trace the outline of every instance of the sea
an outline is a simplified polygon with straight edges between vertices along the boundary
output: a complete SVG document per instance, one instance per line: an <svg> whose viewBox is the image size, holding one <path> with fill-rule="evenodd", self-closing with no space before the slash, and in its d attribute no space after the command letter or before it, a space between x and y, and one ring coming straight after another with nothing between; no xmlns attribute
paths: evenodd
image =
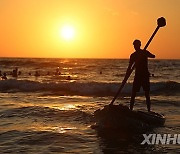
<svg viewBox="0 0 180 154"><path fill-rule="evenodd" d="M143 140L133 139L127 139L117 135L110 138L104 137L108 134L99 134L99 132L91 127L95 122L93 114L97 110L102 108L110 103L120 86L125 74L129 61L128 59L81 59L35 58L0 58L0 68L2 76L6 72L7 80L0 79L0 153L13 153L29 154L74 153L82 154L91 153L100 154L106 153L110 154L117 153L180 153L180 148L179 144L170 144L140 145ZM163 114L166 118L165 126L156 128L147 134L151 133L160 134L180 134L180 60L149 60L149 70L151 74L150 80L151 82L151 93L152 111ZM121 104L129 106L134 73L133 73L114 104ZM143 89L137 95L134 110L147 111ZM13 70L17 71L18 77L13 77ZM112 132L115 134L119 132Z"/></svg>

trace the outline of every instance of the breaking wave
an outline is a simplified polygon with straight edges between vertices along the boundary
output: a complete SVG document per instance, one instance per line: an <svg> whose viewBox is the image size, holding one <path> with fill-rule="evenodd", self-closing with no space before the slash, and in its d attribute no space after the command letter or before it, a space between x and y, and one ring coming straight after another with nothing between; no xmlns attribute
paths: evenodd
<svg viewBox="0 0 180 154"><path fill-rule="evenodd" d="M54 82L44 83L36 81L24 80L17 80L11 79L9 80L1 80L0 83L0 91L2 92L6 91L11 92L45 92L47 91L62 95L70 95L91 96L113 96L117 91L120 85L120 83L116 83L96 82L62 82L58 83ZM176 91L178 92L180 88L180 83L172 81L167 81L169 82L161 82L151 83L151 92L162 92L166 90L170 90ZM122 92L124 94L130 94L131 92L132 87L132 83L127 83L124 88Z"/></svg>

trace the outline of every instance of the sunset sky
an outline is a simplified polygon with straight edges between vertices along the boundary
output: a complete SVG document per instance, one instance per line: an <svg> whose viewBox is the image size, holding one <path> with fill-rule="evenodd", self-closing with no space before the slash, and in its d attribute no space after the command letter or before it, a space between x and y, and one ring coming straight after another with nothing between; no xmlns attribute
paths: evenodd
<svg viewBox="0 0 180 154"><path fill-rule="evenodd" d="M148 49L155 54L157 58L170 59L180 59L180 0L100 0L0 0L0 57L43 57L66 58L129 58L129 56L134 50L132 44L133 40L137 38L142 41L142 48L144 46L157 26L156 21L158 17L164 16L167 21L167 26L160 29Z"/></svg>

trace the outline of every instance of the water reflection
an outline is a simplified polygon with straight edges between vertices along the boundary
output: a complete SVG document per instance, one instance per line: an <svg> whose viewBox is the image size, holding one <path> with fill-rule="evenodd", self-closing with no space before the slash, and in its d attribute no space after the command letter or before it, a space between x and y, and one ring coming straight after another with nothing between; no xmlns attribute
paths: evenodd
<svg viewBox="0 0 180 154"><path fill-rule="evenodd" d="M130 134L122 132L118 132L118 130L112 130L110 131L97 131L97 135L99 140L99 145L103 153L149 153L158 152L162 153L164 151L163 148L157 145L141 145L141 143L144 139L142 135L143 134Z"/></svg>

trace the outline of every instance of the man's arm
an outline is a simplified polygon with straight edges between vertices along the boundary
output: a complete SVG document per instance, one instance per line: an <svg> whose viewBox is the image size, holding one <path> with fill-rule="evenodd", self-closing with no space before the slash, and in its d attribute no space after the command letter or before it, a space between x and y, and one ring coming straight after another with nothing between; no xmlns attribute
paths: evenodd
<svg viewBox="0 0 180 154"><path fill-rule="evenodd" d="M134 60L133 56L131 54L130 58L129 63L126 73L126 74L129 73L135 61Z"/></svg>
<svg viewBox="0 0 180 154"><path fill-rule="evenodd" d="M154 57L156 56L148 51L146 51L147 55L147 57L152 58L156 58Z"/></svg>

